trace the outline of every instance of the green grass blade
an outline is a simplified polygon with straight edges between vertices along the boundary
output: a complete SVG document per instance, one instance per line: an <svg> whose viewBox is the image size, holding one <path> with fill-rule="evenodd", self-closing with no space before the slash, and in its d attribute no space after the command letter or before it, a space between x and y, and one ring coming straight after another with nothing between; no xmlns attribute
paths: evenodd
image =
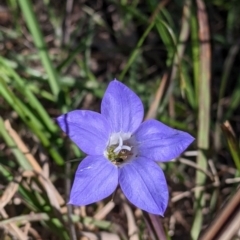
<svg viewBox="0 0 240 240"><path fill-rule="evenodd" d="M198 119L198 137L197 142L199 150L198 152L197 161L198 166L205 171L207 170L207 158L206 154L209 148L209 141L210 119L210 82L211 62L210 35L208 25L208 19L206 11L204 2L201 0L197 0L198 12L199 33L200 51L199 59L200 59L199 91L198 95L199 97L198 102L199 100ZM205 204L204 192L198 189L195 193L195 214L193 223L191 231L191 235L193 240L197 240L202 227L203 219L203 214L202 209L204 208ZM206 175L198 170L196 173L196 179L195 181L197 186L204 186L206 179Z"/></svg>
<svg viewBox="0 0 240 240"><path fill-rule="evenodd" d="M190 19L191 31L191 48L192 52L193 68L194 81L195 91L195 95L198 96L199 90L199 86L200 62L199 58L200 52L199 46L198 31L198 24L196 10L193 5L192 7L191 15Z"/></svg>
<svg viewBox="0 0 240 240"><path fill-rule="evenodd" d="M29 0L23 0L25 1L20 1L18 2L25 18L28 27L30 31L39 54L40 58L45 69L48 75L48 79L51 90L56 99L57 100L59 96L60 90L58 79L58 77L51 60L48 53L46 45L35 14L33 9L32 2Z"/></svg>
<svg viewBox="0 0 240 240"><path fill-rule="evenodd" d="M140 48L142 45L144 41L148 35L150 31L151 31L155 24L155 22L152 22L147 28L139 40L136 46L130 55L130 56L126 64L119 77L119 80L122 80L129 69L133 63L136 59L140 51L141 51Z"/></svg>
<svg viewBox="0 0 240 240"><path fill-rule="evenodd" d="M7 145L11 150L16 158L16 159L18 162L19 166L26 170L31 170L32 168L32 167L28 161L25 157L23 153L18 149L14 141L10 136L7 131L5 127L3 119L0 116L0 135L2 136L5 141Z"/></svg>
<svg viewBox="0 0 240 240"><path fill-rule="evenodd" d="M240 76L239 74L236 85L231 96L231 100L229 105L228 108L227 112L225 113L223 118L224 120L228 120L232 115L235 110L240 106Z"/></svg>
<svg viewBox="0 0 240 240"><path fill-rule="evenodd" d="M33 109L37 112L42 119L43 121L51 132L56 132L57 130L57 128L42 105L32 92L33 91L30 91L28 86L24 80L8 65L4 58L0 57L0 64L2 65L0 68L0 73L4 71L8 77L13 79L15 84L16 84L16 90L20 92L21 94L27 98L29 103ZM1 68L3 67L4 69Z"/></svg>
<svg viewBox="0 0 240 240"><path fill-rule="evenodd" d="M235 135L229 129L227 125L228 124L225 124L221 125L222 130L227 141L230 152L235 164L237 171L238 169L238 174L240 174L240 150L239 143Z"/></svg>
<svg viewBox="0 0 240 240"><path fill-rule="evenodd" d="M36 134L42 143L44 147L48 150L50 154L53 158L57 164L61 165L65 163L60 155L52 145L51 147L51 143L49 139L50 135L49 133L44 126L39 120L29 109L20 99L15 96L7 86L2 78L0 76L0 93L11 106L18 114L29 128Z"/></svg>
<svg viewBox="0 0 240 240"><path fill-rule="evenodd" d="M214 140L215 149L218 150L220 149L221 144L220 131L221 133L220 126L221 121L222 123L223 114L222 107L222 103L221 101L224 96L226 90L227 82L229 78L233 65L235 59L237 54L239 51L239 41L231 47L226 58L225 63L224 61L223 71L220 83L220 87L219 92L217 110L217 122L215 132L215 142Z"/></svg>

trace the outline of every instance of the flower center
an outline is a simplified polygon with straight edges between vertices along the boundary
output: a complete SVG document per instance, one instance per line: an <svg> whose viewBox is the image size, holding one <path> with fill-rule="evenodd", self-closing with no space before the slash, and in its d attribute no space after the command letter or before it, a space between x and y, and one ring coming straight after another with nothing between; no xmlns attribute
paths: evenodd
<svg viewBox="0 0 240 240"><path fill-rule="evenodd" d="M119 132L121 133L113 133L110 138L108 146L104 154L113 164L117 165L121 165L121 164L130 160L135 157L136 157L137 153L137 150L134 137L129 133L123 133Z"/></svg>

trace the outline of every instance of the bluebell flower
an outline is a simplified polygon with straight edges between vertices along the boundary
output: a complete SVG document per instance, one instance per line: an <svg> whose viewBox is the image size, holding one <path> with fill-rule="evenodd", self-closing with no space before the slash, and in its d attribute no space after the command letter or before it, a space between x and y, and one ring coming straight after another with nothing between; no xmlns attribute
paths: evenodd
<svg viewBox="0 0 240 240"><path fill-rule="evenodd" d="M69 112L57 118L57 122L61 128L80 149L87 155L79 165L75 175L74 183L71 190L69 203L78 206L87 205L103 199L111 195L116 189L119 184L127 199L133 204L139 208L153 214L163 215L167 206L169 195L166 180L163 172L157 163L171 160L179 156L189 145L194 139L192 136L185 132L173 129L158 121L152 119L142 122L144 113L143 105L139 97L125 85L115 79L109 85L102 100L101 107L101 114L93 111L83 110L77 110Z"/></svg>

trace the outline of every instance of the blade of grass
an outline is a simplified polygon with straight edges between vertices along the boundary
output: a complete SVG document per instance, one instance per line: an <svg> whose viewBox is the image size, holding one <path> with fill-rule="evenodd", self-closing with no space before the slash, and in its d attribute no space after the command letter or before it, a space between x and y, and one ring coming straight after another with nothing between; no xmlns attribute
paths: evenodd
<svg viewBox="0 0 240 240"><path fill-rule="evenodd" d="M168 56L166 62L167 66L171 66L173 59L174 53L176 50L177 42L175 33L173 30L172 26L171 26L166 22L163 20L161 14L158 15L156 19L156 27L158 31L159 35L165 46L167 50L167 54Z"/></svg>
<svg viewBox="0 0 240 240"><path fill-rule="evenodd" d="M27 160L24 155L17 147L15 143L11 137L9 135L4 125L4 122L2 118L0 116L0 134L6 143L13 153L16 158L17 161L19 165L20 166L24 169L27 170L31 170L32 168L32 167Z"/></svg>
<svg viewBox="0 0 240 240"><path fill-rule="evenodd" d="M11 13L13 17L14 27L14 29L11 28L11 30L15 30L17 34L20 34L21 30L21 26L19 20L19 14L17 0L8 0L7 3L9 7L10 10L11 8Z"/></svg>
<svg viewBox="0 0 240 240"><path fill-rule="evenodd" d="M198 23L196 9L193 5L191 8L190 24L191 26L191 48L192 52L193 68L194 81L195 91L195 95L198 96L199 90L199 86L200 62L200 58L199 60L200 52L198 34Z"/></svg>
<svg viewBox="0 0 240 240"><path fill-rule="evenodd" d="M193 109L196 108L196 96L193 90L192 92L193 87L189 78L190 78L187 73L187 69L186 65L184 61L182 61L190 33L190 26L191 6L191 0L185 0L183 7L182 21L180 34L179 35L178 43L176 48L177 50L174 57L172 74L171 78L174 79L174 68L179 69L180 81L180 86L182 94L182 95L186 94L188 100Z"/></svg>
<svg viewBox="0 0 240 240"><path fill-rule="evenodd" d="M167 72L166 74L165 72L163 76L155 94L153 102L152 102L148 111L146 115L145 120L149 119L153 119L156 118L157 114L157 111L164 92L164 90L166 87L168 76Z"/></svg>
<svg viewBox="0 0 240 240"><path fill-rule="evenodd" d="M233 193L231 198L225 205L219 213L215 217L215 219L211 225L205 231L201 237L200 240L211 240L216 239L227 240L234 239L233 236L239 229L240 213L239 209L240 189L238 189ZM234 228L229 231L229 226L233 226ZM239 216L236 220L235 216L237 215Z"/></svg>
<svg viewBox="0 0 240 240"><path fill-rule="evenodd" d="M165 22L160 19L158 19L158 14L157 14L164 6L168 1L164 1L159 4L157 9L155 13L154 11L151 17L150 17L148 22L150 22L148 25L147 29L145 30L143 34L138 41L136 46L130 55L126 64L119 77L120 80L122 80L131 66L134 62L139 54L140 54L141 50L140 48L148 35L154 26L159 27L163 27L164 31L166 28L166 30L169 34L173 34L171 32L171 30ZM128 7L127 9L129 9ZM138 14L137 16L139 16ZM136 15L136 12L135 13Z"/></svg>
<svg viewBox="0 0 240 240"><path fill-rule="evenodd" d="M120 80L122 80L127 72L128 70L136 59L140 51L141 51L140 48L142 45L144 41L148 35L150 31L151 31L155 24L155 22L152 22L147 28L137 43L136 47L134 49L130 55L130 57L129 57L127 62L124 68L120 74L119 79Z"/></svg>
<svg viewBox="0 0 240 240"><path fill-rule="evenodd" d="M220 128L220 124L222 120L223 116L222 106L221 101L224 96L227 84L227 80L229 79L230 73L233 66L234 61L239 51L240 45L240 41L237 41L230 49L227 57L224 63L222 77L221 77L219 94L218 98L217 113L217 117L215 133L214 139L215 139L214 143L216 151L217 151L220 149L221 145Z"/></svg>
<svg viewBox="0 0 240 240"><path fill-rule="evenodd" d="M126 4L121 2L120 4L120 8L121 7L123 12L126 12L135 17L142 23L147 23L148 21L148 20L147 16L140 11L139 10L138 8L128 5L126 5ZM112 2L118 6L118 2L110 0L112 1L110 2Z"/></svg>
<svg viewBox="0 0 240 240"><path fill-rule="evenodd" d="M11 106L18 114L26 124L38 137L41 141L43 145L49 152L52 157L56 163L60 165L64 164L64 162L62 158L55 148L51 146L51 143L48 138L49 138L49 134L46 130L44 126L39 120L29 109L20 99L15 96L13 92L8 88L5 82L1 77L0 80L0 93Z"/></svg>
<svg viewBox="0 0 240 240"><path fill-rule="evenodd" d="M63 216L56 215L56 211L51 206L48 202L46 196L42 193L41 193L34 191L31 187L30 189L25 187L26 186L20 185L19 190L20 196L22 197L22 201L24 201L24 204L28 206L28 208L33 209L31 210L37 213L38 212L46 212L49 217L49 220L39 222L47 228L52 232L58 236L58 238L56 239L68 240L70 239L67 231L60 219Z"/></svg>
<svg viewBox="0 0 240 240"><path fill-rule="evenodd" d="M85 41L86 41L86 37L84 37L77 46L74 50L70 51L67 57L57 66L57 70L60 71L61 71L68 67L74 60L77 55L84 50L85 50L86 46Z"/></svg>
<svg viewBox="0 0 240 240"><path fill-rule="evenodd" d="M166 26L166 29L169 29L169 33L167 42L171 43L172 45L173 46L169 46L165 44L167 49L172 51L173 50L174 50L173 55L167 60L167 64L169 64L169 68L171 65L171 72L169 80L170 83L165 95L165 97L162 102L159 112L163 112L169 102L169 98L173 90L174 84L174 80L176 79L178 72L180 76L180 87L183 94L183 90L185 90L189 99L190 99L190 104L194 106L194 104L196 105L192 99L196 98L195 97L192 91L191 92L192 87L186 76L184 65L182 62L186 46L186 43L189 36L189 22L191 2L187 0L184 3L183 8L182 25L178 40L176 40L177 38L170 26Z"/></svg>
<svg viewBox="0 0 240 240"><path fill-rule="evenodd" d="M211 65L210 61L211 57L210 40L210 34L208 24L208 18L204 2L201 0L197 0L197 4L198 12L197 14L199 26L200 56L200 65L199 88L198 97L199 95L198 124L198 143L199 153L197 157L197 162L198 166L206 171L207 169L207 158L206 153L209 148L209 139L210 117L210 79ZM202 210L205 204L204 192L199 190L195 191L195 214L193 224L191 230L191 236L193 240L197 240L202 227L203 219L203 214ZM195 181L197 186L204 186L206 179L206 175L199 171L197 171Z"/></svg>
<svg viewBox="0 0 240 240"><path fill-rule="evenodd" d="M49 17L49 19L53 27L54 34L55 40L56 42L57 40L57 45L60 45L61 38L63 33L62 32L61 23L62 25L62 16L61 16L57 14L56 13L54 8L51 4L50 0L43 0L44 5L45 3L45 8Z"/></svg>
<svg viewBox="0 0 240 240"><path fill-rule="evenodd" d="M35 172L36 176L41 184L45 190L47 194L51 204L54 208L60 210L60 205L64 205L64 201L62 197L52 183L49 178L45 177L43 170L40 166L37 161L34 157L30 152L30 151L16 131L12 128L10 123L9 120L6 120L4 125L9 135L13 140L16 145L16 146L24 155L26 159L32 167L33 171Z"/></svg>
<svg viewBox="0 0 240 240"><path fill-rule="evenodd" d="M170 64L173 55L174 49L175 44L174 43L175 39L173 21L171 16L167 10L163 7L170 1L166 0L159 2L157 6L156 4L158 3L153 1L149 1L147 2L151 12L152 11L153 11L152 15L150 18L150 22L154 21L156 18L156 27L160 37L162 40L167 50L168 57L167 60L167 64Z"/></svg>
<svg viewBox="0 0 240 240"><path fill-rule="evenodd" d="M13 79L15 84L17 85L16 90L20 92L21 94L27 98L29 103L33 109L37 112L42 119L43 121L51 132L55 132L57 131L57 127L56 126L51 119L46 111L43 106L35 96L29 89L24 80L10 67L4 59L5 58L0 57L0 64L2 64L1 69L0 67L0 72L5 72L7 76Z"/></svg>
<svg viewBox="0 0 240 240"><path fill-rule="evenodd" d="M230 152L235 164L236 168L238 171L238 176L240 173L240 150L238 141L228 121L225 122L225 123L221 125L221 128L227 141Z"/></svg>
<svg viewBox="0 0 240 240"><path fill-rule="evenodd" d="M33 36L34 43L38 51L40 58L45 69L48 75L49 86L50 86L52 92L56 99L57 101L59 96L60 90L57 73L49 56L45 42L39 24L37 20L36 15L34 12L32 2L29 0L23 0L25 1L20 1L18 2L25 18L26 22L27 25L31 33L32 38Z"/></svg>
<svg viewBox="0 0 240 240"><path fill-rule="evenodd" d="M27 188L23 187L20 183L19 188L19 192L22 197L24 201L34 212L41 211L46 211L49 213L50 209L53 214L54 210L51 205L47 205L48 203L47 199L45 194L40 194L35 191L34 190L33 192L31 188ZM26 170L30 170L33 168L32 167L27 160L22 152L19 150L14 141L9 135L5 128L2 118L0 118L0 133L7 144L9 148L10 147L18 162L21 167ZM52 232L53 231L59 235L60 239L68 240L69 238L68 233L67 233L59 219L55 218L53 218L49 215L49 221L45 224L50 227ZM4 177L5 177L10 181L14 178L10 171L5 168L0 164L0 171Z"/></svg>
<svg viewBox="0 0 240 240"><path fill-rule="evenodd" d="M225 120L230 119L230 118L235 110L239 107L240 103L240 76L239 74L236 85L234 88L233 92L231 96L230 104L229 104L227 112L225 113L223 119Z"/></svg>
<svg viewBox="0 0 240 240"><path fill-rule="evenodd" d="M184 90L183 94L186 95L187 102L189 103L192 108L196 110L197 106L197 101L195 93L194 86L192 84L191 77L188 72L188 69L189 65L187 63L181 62L181 69L180 76L182 80L181 81L182 84L184 84L183 86L183 90Z"/></svg>

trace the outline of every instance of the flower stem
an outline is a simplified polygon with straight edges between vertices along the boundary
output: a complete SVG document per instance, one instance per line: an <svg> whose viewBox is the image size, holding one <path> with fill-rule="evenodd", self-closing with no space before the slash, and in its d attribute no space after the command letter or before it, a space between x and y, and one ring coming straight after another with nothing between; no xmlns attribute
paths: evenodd
<svg viewBox="0 0 240 240"><path fill-rule="evenodd" d="M164 229L162 225L161 218L160 220L159 216L155 215L149 213L149 217L152 223L152 225L159 240L167 240L167 237L166 237Z"/></svg>

